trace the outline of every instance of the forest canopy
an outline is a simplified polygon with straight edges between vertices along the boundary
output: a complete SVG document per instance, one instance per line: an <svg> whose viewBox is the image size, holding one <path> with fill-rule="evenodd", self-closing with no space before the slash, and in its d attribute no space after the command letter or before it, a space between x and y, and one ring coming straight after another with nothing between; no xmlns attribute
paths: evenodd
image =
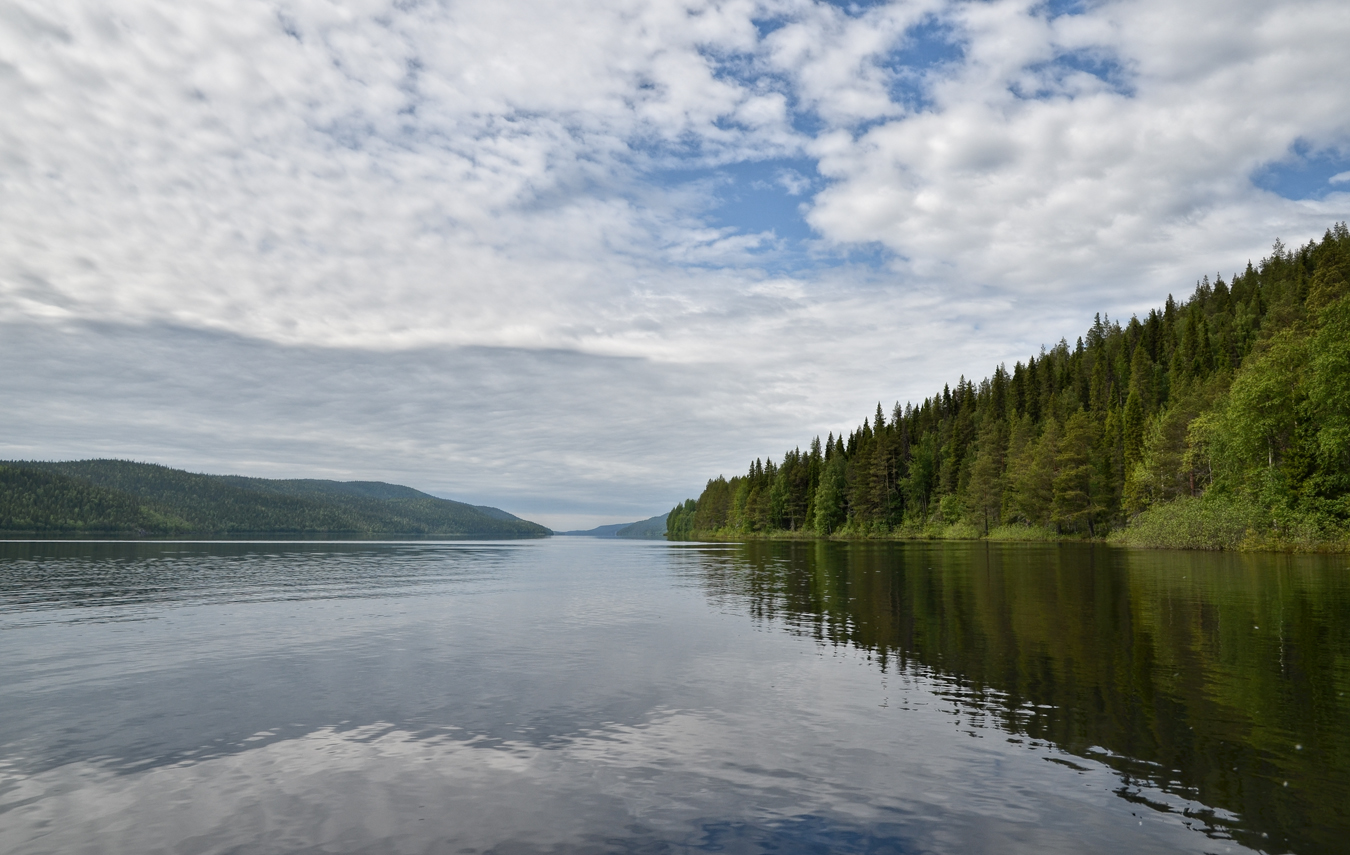
<svg viewBox="0 0 1350 855"><path fill-rule="evenodd" d="M342 482L322 480L280 480L197 474L157 465L118 460L89 460L70 462L0 462L0 532L43 534L116 534L161 535L193 533L230 534L282 534L405 535L504 537L544 537L550 530L494 508L479 507L440 498L403 486L377 482Z"/></svg>
<svg viewBox="0 0 1350 855"><path fill-rule="evenodd" d="M672 539L760 536L1100 538L1141 545L1217 548L1317 548L1346 542L1350 512L1350 231L1340 222L1315 241L1291 250L1277 240L1270 255L1227 279L1203 277L1183 303L1169 296L1162 306L1123 324L1099 315L1073 346L1064 340L1009 369L1003 364L978 383L962 378L921 402L882 408L847 436L828 436L786 453L780 462L756 459L745 475L710 479L701 495L671 510L666 535Z"/></svg>

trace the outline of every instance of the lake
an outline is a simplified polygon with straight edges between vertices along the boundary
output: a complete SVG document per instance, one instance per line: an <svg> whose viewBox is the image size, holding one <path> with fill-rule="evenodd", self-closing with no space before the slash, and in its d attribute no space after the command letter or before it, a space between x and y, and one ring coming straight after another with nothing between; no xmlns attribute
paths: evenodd
<svg viewBox="0 0 1350 855"><path fill-rule="evenodd" d="M846 853L1347 852L1350 823L1350 557L1149 552L1057 545L769 543L713 545L559 538L508 542L0 543L0 851L8 853L248 853L841 852Z"/></svg>

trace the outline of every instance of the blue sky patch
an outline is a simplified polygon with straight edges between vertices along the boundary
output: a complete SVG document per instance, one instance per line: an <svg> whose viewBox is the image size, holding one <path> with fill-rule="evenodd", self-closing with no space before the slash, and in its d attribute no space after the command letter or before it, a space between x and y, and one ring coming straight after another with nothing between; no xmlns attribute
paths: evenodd
<svg viewBox="0 0 1350 855"><path fill-rule="evenodd" d="M1135 94L1128 72L1116 57L1098 49L1086 49L1061 53L1048 61L1031 65L1027 69L1037 76L1041 82L1038 89L1025 88L1019 85L1011 86L1011 91L1019 98L1031 100L1065 95L1064 81L1076 73L1088 74L1105 84L1114 92L1128 97Z"/></svg>
<svg viewBox="0 0 1350 855"><path fill-rule="evenodd" d="M1065 53L1058 56L1050 63L1051 67L1061 72L1080 72L1089 74L1108 84L1113 90L1126 94L1132 94L1132 88L1128 82L1128 75L1124 67L1117 58L1099 50L1079 50Z"/></svg>
<svg viewBox="0 0 1350 855"><path fill-rule="evenodd" d="M777 15L760 18L751 18L751 22L756 30L758 39L761 41L777 30L785 26L792 20L789 16Z"/></svg>
<svg viewBox="0 0 1350 855"><path fill-rule="evenodd" d="M798 241L810 238L813 234L799 212L799 206L808 200L821 185L814 161L802 158L737 163L713 169L682 171L670 174L676 184L692 180L714 180L716 204L705 214L711 224L720 227L733 227L742 233L753 234L772 230L781 240Z"/></svg>
<svg viewBox="0 0 1350 855"><path fill-rule="evenodd" d="M823 0L824 5L833 6L855 16L861 14L870 8L887 5L892 1L890 0Z"/></svg>
<svg viewBox="0 0 1350 855"><path fill-rule="evenodd" d="M665 170L652 176L663 186L677 187L695 182L707 182L711 187L713 201L701 214L701 219L714 228L729 228L746 235L772 232L777 240L762 245L756 253L758 266L771 272L793 274L805 271L850 266L876 270L884 268L895 257L891 251L877 243L857 244L829 249L802 217L802 206L826 185L814 161L806 158L781 158L754 162L742 162L714 168Z"/></svg>
<svg viewBox="0 0 1350 855"><path fill-rule="evenodd" d="M789 114L791 126L796 132L807 136L814 137L824 132L827 128L826 124L814 110L800 109L794 99L789 99Z"/></svg>
<svg viewBox="0 0 1350 855"><path fill-rule="evenodd" d="M1044 5L1047 19L1052 20L1061 16L1079 14L1087 11L1088 3L1084 0L1048 0Z"/></svg>
<svg viewBox="0 0 1350 855"><path fill-rule="evenodd" d="M1298 141L1285 159L1264 165L1250 177L1255 186L1291 200L1319 199L1331 192L1350 191L1350 175L1339 177L1350 172L1350 153L1331 150L1314 150L1306 142Z"/></svg>
<svg viewBox="0 0 1350 855"><path fill-rule="evenodd" d="M894 73L889 95L893 100L913 110L925 109L931 103L925 83L926 73L939 66L959 62L964 54L964 46L949 23L931 16L919 24L909 29L901 46L887 54L881 64Z"/></svg>

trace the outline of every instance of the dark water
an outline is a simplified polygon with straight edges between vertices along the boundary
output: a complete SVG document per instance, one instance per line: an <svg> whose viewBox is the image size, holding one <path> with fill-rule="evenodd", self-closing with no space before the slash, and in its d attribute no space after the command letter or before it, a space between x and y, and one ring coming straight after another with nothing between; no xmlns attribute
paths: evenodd
<svg viewBox="0 0 1350 855"><path fill-rule="evenodd" d="M772 544L714 546L563 539L504 543L0 544L0 850L7 853L484 852L1350 852L1350 558L1149 553L1045 546Z"/></svg>

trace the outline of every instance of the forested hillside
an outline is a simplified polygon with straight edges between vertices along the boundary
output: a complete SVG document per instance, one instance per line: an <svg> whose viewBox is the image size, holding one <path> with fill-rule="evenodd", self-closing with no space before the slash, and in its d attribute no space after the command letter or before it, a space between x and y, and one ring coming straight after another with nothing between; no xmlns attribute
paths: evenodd
<svg viewBox="0 0 1350 855"><path fill-rule="evenodd" d="M196 474L156 465L114 460L91 460L74 462L0 462L0 531L38 533L139 533L292 534L423 535L510 537L546 536L549 530L494 508L482 508L434 497L407 487L379 482L340 482L317 480L276 480Z"/></svg>
<svg viewBox="0 0 1350 855"><path fill-rule="evenodd" d="M1189 300L1166 304L1123 325L1098 316L1084 337L1058 345L976 383L963 379L920 403L881 409L849 435L813 440L807 451L791 450L780 462L755 460L746 475L710 480L702 494L670 511L667 532L669 538L803 535L1002 538L1107 537L1126 543L1217 548L1316 548L1345 542L1350 514L1350 233L1342 222L1317 240L1291 251L1277 241L1271 255L1228 280L1202 278Z"/></svg>

